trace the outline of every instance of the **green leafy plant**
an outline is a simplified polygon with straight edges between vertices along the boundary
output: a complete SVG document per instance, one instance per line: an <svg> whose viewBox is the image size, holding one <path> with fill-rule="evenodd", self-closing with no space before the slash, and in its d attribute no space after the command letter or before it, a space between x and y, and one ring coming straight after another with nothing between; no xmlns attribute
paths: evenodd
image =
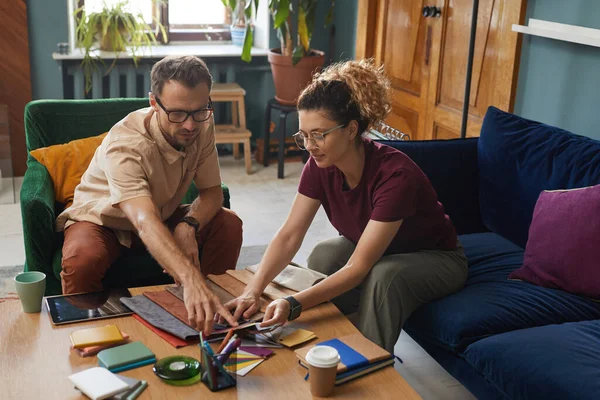
<svg viewBox="0 0 600 400"><path fill-rule="evenodd" d="M293 61L294 66L305 56L310 54L310 44L316 20L318 0L298 0L297 9L293 8L292 0L269 0L269 11L273 20L273 26L277 31L281 46L281 54L287 56L291 56ZM259 0L222 0L223 4L231 10L238 10L238 2L244 1L244 15L246 23L246 30L241 58L247 62L251 62L251 51L253 30L250 21L257 12L259 4ZM331 24L335 0L327 0L330 4L325 25ZM294 41L291 34L294 18L296 22L297 36Z"/></svg>
<svg viewBox="0 0 600 400"><path fill-rule="evenodd" d="M104 3L101 12L86 13L85 5L75 10L77 45L83 49L84 53L81 65L84 71L86 94L91 90L92 82L92 73L97 67L97 62L105 63L99 55L93 55L94 51L99 50L115 52L115 58L105 74L109 73L114 66L120 53L126 50L130 51L136 68L139 60L138 54L140 50L158 43L156 35L144 18L141 12L128 12L129 1L123 0L111 6ZM166 40L167 35L165 27L156 20L154 22Z"/></svg>

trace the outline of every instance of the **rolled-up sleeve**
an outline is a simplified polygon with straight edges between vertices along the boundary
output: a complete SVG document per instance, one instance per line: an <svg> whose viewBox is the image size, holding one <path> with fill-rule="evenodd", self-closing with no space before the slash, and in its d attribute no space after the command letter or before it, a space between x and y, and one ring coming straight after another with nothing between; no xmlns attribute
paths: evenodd
<svg viewBox="0 0 600 400"><path fill-rule="evenodd" d="M105 169L110 195L111 205L115 206L124 201L139 197L152 197L147 176L142 163L142 156L136 148L125 143L114 142L107 145L105 164Z"/></svg>
<svg viewBox="0 0 600 400"><path fill-rule="evenodd" d="M215 142L215 136L214 121L206 132L206 138L201 145L203 146L200 152L196 172L194 178L194 182L198 190L221 185L220 167L218 159L218 155Z"/></svg>

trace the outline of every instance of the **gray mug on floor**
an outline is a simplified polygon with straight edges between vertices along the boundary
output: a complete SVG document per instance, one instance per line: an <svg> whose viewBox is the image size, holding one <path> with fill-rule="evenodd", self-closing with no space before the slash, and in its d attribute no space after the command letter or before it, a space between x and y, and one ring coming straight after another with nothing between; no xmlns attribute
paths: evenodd
<svg viewBox="0 0 600 400"><path fill-rule="evenodd" d="M18 274L14 279L17 293L21 301L24 313L37 313L41 311L42 300L44 295L46 283L46 276L44 273L37 271L32 271L28 272L23 272Z"/></svg>

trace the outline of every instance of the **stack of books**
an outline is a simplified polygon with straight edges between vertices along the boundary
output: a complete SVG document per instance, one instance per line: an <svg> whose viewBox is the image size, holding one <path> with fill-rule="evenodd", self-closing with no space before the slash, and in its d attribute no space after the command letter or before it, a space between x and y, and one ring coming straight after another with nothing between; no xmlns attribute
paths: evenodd
<svg viewBox="0 0 600 400"><path fill-rule="evenodd" d="M338 365L335 385L338 385L388 366L394 364L394 355L388 352L358 333L337 339L330 340L316 344L316 346L323 345L330 346L336 348L340 354L341 360ZM308 364L306 361L306 356L308 352L313 346L308 346L294 351L301 365L308 369Z"/></svg>

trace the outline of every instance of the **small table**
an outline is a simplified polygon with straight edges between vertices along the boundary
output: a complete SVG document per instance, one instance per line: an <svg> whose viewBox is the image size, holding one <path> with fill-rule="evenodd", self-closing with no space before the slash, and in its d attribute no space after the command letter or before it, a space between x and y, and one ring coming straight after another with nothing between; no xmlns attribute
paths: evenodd
<svg viewBox="0 0 600 400"><path fill-rule="evenodd" d="M268 101L266 112L266 128L264 140L263 166L268 166L269 147L270 135L270 125L272 108L278 110L280 114L279 119L279 131L277 136L279 136L278 157L278 171L277 175L279 179L284 179L284 160L287 116L291 113L297 112L297 107L286 105L279 103L275 98Z"/></svg>
<svg viewBox="0 0 600 400"><path fill-rule="evenodd" d="M76 330L113 323L129 335L131 341L141 341L153 351L158 359L173 355L186 355L200 359L198 345L176 349L130 316L83 323L53 326L45 306L40 314L26 314L22 312L19 300L8 300L0 304L0 384L2 399L86 399L68 380L69 375L97 365L97 357L81 357L69 349L70 345L69 334ZM162 382L153 372L151 365L122 372L126 376L146 380L149 384L139 399L197 399L201 398L244 399L303 399L310 398L309 382L304 381L305 370L300 367L293 351L286 348L274 349L275 354L244 377L237 377L237 387L213 393L202 383L184 387L171 386ZM331 398L378 399L390 398L407 399L421 399L392 366L380 370L336 387ZM332 303L326 303L304 312L294 325L315 332L318 338L314 343L358 332L356 328L339 311ZM132 295L141 294L145 291L163 290L166 285L131 289Z"/></svg>

